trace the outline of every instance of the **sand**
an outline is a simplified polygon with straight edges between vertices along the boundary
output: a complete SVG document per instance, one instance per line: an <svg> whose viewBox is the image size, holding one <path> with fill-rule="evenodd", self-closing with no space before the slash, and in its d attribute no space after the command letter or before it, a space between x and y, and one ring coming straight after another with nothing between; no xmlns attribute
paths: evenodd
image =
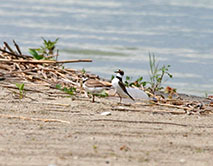
<svg viewBox="0 0 213 166"><path fill-rule="evenodd" d="M81 95L71 98L57 90L50 90L44 86L35 85L29 88L41 91L37 92L26 91L24 99L20 99L10 90L18 92L17 90L2 87L3 84L7 86L7 81L1 82L0 91L0 165L11 166L15 165L24 166L44 166L93 165L127 166L140 165L174 166L179 165L208 166L213 164L213 117L211 114L207 115L201 115L197 114L193 115L184 114L176 115L169 113L153 112L152 109L161 110L173 110L177 111L179 109L156 106L140 105L135 108L142 110L137 112L133 111L117 111L113 108L117 107L118 98L96 98L96 102L92 103L90 99ZM112 114L108 116L101 115L101 113L108 111ZM51 118L55 122L50 122Z"/></svg>

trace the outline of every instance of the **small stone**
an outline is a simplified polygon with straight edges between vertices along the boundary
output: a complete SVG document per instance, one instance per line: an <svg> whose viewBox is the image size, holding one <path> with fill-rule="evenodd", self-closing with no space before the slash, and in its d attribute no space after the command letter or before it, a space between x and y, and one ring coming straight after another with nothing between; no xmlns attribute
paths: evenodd
<svg viewBox="0 0 213 166"><path fill-rule="evenodd" d="M102 112L101 115L106 116L112 115L111 114L111 112Z"/></svg>
<svg viewBox="0 0 213 166"><path fill-rule="evenodd" d="M106 160L106 164L109 164L111 162L107 161Z"/></svg>
<svg viewBox="0 0 213 166"><path fill-rule="evenodd" d="M180 159L181 164L182 163L185 163L187 161L184 159Z"/></svg>
<svg viewBox="0 0 213 166"><path fill-rule="evenodd" d="M77 160L78 158L78 156L74 156L73 159Z"/></svg>

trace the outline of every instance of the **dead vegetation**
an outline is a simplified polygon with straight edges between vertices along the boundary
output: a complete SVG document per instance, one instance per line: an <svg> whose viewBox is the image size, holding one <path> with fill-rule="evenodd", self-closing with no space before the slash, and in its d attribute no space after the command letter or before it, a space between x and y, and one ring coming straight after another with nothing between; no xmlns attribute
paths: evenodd
<svg viewBox="0 0 213 166"><path fill-rule="evenodd" d="M21 50L17 43L14 41L15 50L10 47L5 41L3 46L0 50L0 74L1 80L5 80L12 78L18 78L19 80L26 81L29 83L36 84L39 86L43 86L44 85L50 89L57 89L62 90L66 92L73 89L68 89L74 87L75 93L71 93L76 95L82 92L81 79L82 75L86 75L91 78L99 79L100 78L96 75L73 69L66 68L62 65L65 63L92 62L93 61L89 59L67 60L60 61L56 60L36 60L31 56L27 55L23 55ZM112 111L121 111L140 112L142 111L156 113L185 114L200 114L204 115L213 113L212 99L194 100L185 98L176 94L172 97L171 95L167 96L166 98L164 94L162 95L152 95L150 101L135 102L135 103L119 105L112 105L111 108ZM10 83L6 84L0 84L1 87L12 89L19 89L13 84ZM25 91L29 91L37 93L46 93L38 89L34 89L24 88ZM59 57L58 53L50 57ZM8 114L8 116L2 115L1 117L10 117ZM27 119L30 120L34 120L32 117ZM50 120L41 120L47 122ZM140 109L145 107L148 109ZM26 119L28 118L19 118L22 119ZM66 87L66 89L62 88ZM166 108L168 109L161 109Z"/></svg>
<svg viewBox="0 0 213 166"><path fill-rule="evenodd" d="M35 59L31 56L22 54L21 50L15 41L14 42L14 46L15 44L16 51L11 48L5 41L4 43L4 47L0 49L1 52L0 57L1 80L5 79L9 77L17 77L23 80L25 80L33 83L42 84L48 85L51 88L55 88L56 84L61 84L59 85L69 87L73 86L77 86L79 82L79 79L82 74L82 72L74 69L68 69L63 67L64 62L65 63L69 63L88 62L92 62L92 60L88 59L66 60L59 61L53 60L37 60ZM87 74L88 77L98 77L98 76L90 74ZM52 55L52 57L56 57L60 56L57 53L56 55Z"/></svg>

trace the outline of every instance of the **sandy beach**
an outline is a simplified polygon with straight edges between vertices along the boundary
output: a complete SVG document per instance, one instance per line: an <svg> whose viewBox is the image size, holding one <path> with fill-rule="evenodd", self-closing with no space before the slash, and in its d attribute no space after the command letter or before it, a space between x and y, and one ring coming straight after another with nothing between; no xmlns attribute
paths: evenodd
<svg viewBox="0 0 213 166"><path fill-rule="evenodd" d="M25 97L22 99L17 98L18 90L11 88L11 81L0 81L0 87L1 91L0 95L1 101L0 126L0 141L1 145L0 152L0 163L5 166L20 165L26 166L33 165L59 166L78 165L139 165L164 165L193 165L204 166L211 165L213 161L212 157L213 153L213 142L212 138L213 134L213 118L212 114L203 115L199 114L190 115L177 108L170 108L162 106L148 104L144 102L137 104L118 105L119 97L100 98L96 98L96 102L92 104L91 99L85 97L81 94L71 97L58 90L50 89L44 86L40 86L26 83ZM100 114L104 112L111 112L109 116ZM179 114L172 114L171 111L182 112Z"/></svg>

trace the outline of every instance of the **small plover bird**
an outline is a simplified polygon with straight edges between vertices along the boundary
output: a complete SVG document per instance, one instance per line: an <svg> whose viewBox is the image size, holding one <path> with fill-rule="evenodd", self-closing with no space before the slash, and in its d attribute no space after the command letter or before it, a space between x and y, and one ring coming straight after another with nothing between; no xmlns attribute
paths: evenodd
<svg viewBox="0 0 213 166"><path fill-rule="evenodd" d="M111 86L111 84L107 82L107 84L103 82L98 80L85 78L84 80L83 78L83 88L84 88L86 92L88 92L92 94L92 102L95 102L95 95L101 93L105 88L106 90L106 88Z"/></svg>
<svg viewBox="0 0 213 166"><path fill-rule="evenodd" d="M124 71L123 71L119 69L120 70L115 71L116 74L117 72L116 76L112 81L112 85L115 89L117 94L118 94L120 98L120 102L121 104L122 97L128 97L132 99L134 102L134 99L128 92L123 82L122 83L123 74L124 76Z"/></svg>

